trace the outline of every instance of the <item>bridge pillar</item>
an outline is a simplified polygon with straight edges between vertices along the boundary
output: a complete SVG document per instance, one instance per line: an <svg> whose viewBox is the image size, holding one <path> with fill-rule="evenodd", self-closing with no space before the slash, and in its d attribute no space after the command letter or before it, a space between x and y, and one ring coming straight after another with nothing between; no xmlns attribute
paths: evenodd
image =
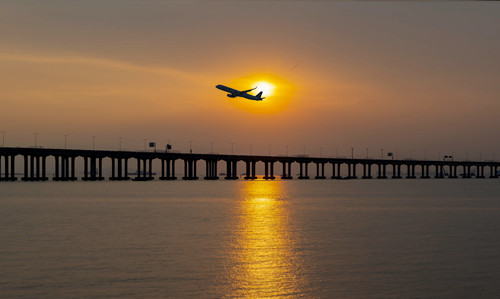
<svg viewBox="0 0 500 299"><path fill-rule="evenodd" d="M326 177L324 171L325 166L325 162L315 162L316 166L316 174L315 179L326 179Z"/></svg>
<svg viewBox="0 0 500 299"><path fill-rule="evenodd" d="M228 180L234 180L238 179L237 168L237 161L235 160L226 160L226 175L225 179Z"/></svg>
<svg viewBox="0 0 500 299"><path fill-rule="evenodd" d="M53 180L58 181L72 181L76 180L76 178L74 174L75 172L75 157L63 156L54 156L55 162L55 174L53 178Z"/></svg>
<svg viewBox="0 0 500 299"><path fill-rule="evenodd" d="M3 178L1 174L1 168L0 171L0 181L15 181L18 179L15 175L15 155L6 155L2 156L0 156L0 168L1 166L1 161L2 157L3 157L4 161L4 173Z"/></svg>
<svg viewBox="0 0 500 299"><path fill-rule="evenodd" d="M378 174L377 179L387 179L386 172L386 164L378 164Z"/></svg>
<svg viewBox="0 0 500 299"><path fill-rule="evenodd" d="M310 162L299 162L300 166L300 174L298 178L299 179L309 179L308 172L308 163Z"/></svg>
<svg viewBox="0 0 500 299"><path fill-rule="evenodd" d="M282 161L281 161L283 168L283 170L281 178L284 179L293 179L292 175L291 174L291 166L292 162Z"/></svg>
<svg viewBox="0 0 500 299"><path fill-rule="evenodd" d="M173 180L177 179L175 176L175 160L167 159L161 159L162 166L161 167L161 177L158 179L163 180Z"/></svg>
<svg viewBox="0 0 500 299"><path fill-rule="evenodd" d="M256 161L245 161L246 163L246 176L243 178L247 180L250 179L256 179Z"/></svg>
<svg viewBox="0 0 500 299"><path fill-rule="evenodd" d="M217 174L217 160L206 160L206 175L204 179L207 180L215 180L219 179L218 175Z"/></svg>
<svg viewBox="0 0 500 299"><path fill-rule="evenodd" d="M443 166L441 165L436 164L435 167L436 172L435 174L435 178L444 178Z"/></svg>
<svg viewBox="0 0 500 299"><path fill-rule="evenodd" d="M125 180L129 180L127 162L128 158L113 158L112 156L111 160L112 164L112 174L110 178L108 179L113 180L120 180L118 181Z"/></svg>
<svg viewBox="0 0 500 299"><path fill-rule="evenodd" d="M274 173L274 162L272 161L265 161L265 174L264 179L268 180L269 179L275 180Z"/></svg>
<svg viewBox="0 0 500 299"><path fill-rule="evenodd" d="M102 173L102 158L100 157L94 157L90 156L92 157L84 157L84 175L83 180L88 181L92 181L103 180ZM89 170L90 167L90 172Z"/></svg>
<svg viewBox="0 0 500 299"><path fill-rule="evenodd" d="M348 175L347 179L357 179L356 170L356 163L349 163L347 164L348 168Z"/></svg>
<svg viewBox="0 0 500 299"><path fill-rule="evenodd" d="M402 178L401 173L401 165L399 164L394 164L392 165L393 167L393 172L392 179L400 179Z"/></svg>
<svg viewBox="0 0 500 299"><path fill-rule="evenodd" d="M183 180L196 180L198 179L197 174L197 160L193 159L186 159L188 160L184 160L185 164L184 175Z"/></svg>
<svg viewBox="0 0 500 299"><path fill-rule="evenodd" d="M484 173L484 166L482 165L477 165L477 169L476 178L485 178Z"/></svg>
<svg viewBox="0 0 500 299"><path fill-rule="evenodd" d="M371 164L369 163L363 163L363 174L362 179L372 179L371 170Z"/></svg>
<svg viewBox="0 0 500 299"><path fill-rule="evenodd" d="M490 174L489 178L498 178L497 170L497 166L490 166Z"/></svg>
<svg viewBox="0 0 500 299"><path fill-rule="evenodd" d="M449 167L450 169L449 178L458 178L457 171L457 165L451 165L450 163Z"/></svg>
<svg viewBox="0 0 500 299"><path fill-rule="evenodd" d="M416 165L414 164L410 165L408 165L408 168L410 172L409 171L409 176L407 178L411 179L415 179L416 177L416 170L415 172Z"/></svg>

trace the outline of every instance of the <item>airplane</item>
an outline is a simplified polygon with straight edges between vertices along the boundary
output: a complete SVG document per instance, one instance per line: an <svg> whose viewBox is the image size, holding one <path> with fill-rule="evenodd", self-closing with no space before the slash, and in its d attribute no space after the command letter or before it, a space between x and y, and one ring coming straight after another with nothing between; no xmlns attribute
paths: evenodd
<svg viewBox="0 0 500 299"><path fill-rule="evenodd" d="M222 90L226 92L228 92L227 97L233 98L238 97L242 97L250 100L261 101L266 97L262 97L262 91L260 92L256 95L251 95L247 93L249 92L256 89L258 87L256 87L252 89L240 91L223 85L217 85L216 88Z"/></svg>

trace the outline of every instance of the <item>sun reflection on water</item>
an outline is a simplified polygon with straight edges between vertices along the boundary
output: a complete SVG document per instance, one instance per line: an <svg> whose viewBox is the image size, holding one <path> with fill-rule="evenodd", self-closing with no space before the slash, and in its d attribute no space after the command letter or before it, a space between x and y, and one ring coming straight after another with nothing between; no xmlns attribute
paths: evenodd
<svg viewBox="0 0 500 299"><path fill-rule="evenodd" d="M300 293L299 280L297 276L298 268L297 256L294 247L294 237L290 230L286 198L286 194L281 182L271 181L247 181L243 190L243 195L239 206L238 217L238 226L236 230L236 238L232 248L231 291L230 297L261 298L280 296L295 296Z"/></svg>

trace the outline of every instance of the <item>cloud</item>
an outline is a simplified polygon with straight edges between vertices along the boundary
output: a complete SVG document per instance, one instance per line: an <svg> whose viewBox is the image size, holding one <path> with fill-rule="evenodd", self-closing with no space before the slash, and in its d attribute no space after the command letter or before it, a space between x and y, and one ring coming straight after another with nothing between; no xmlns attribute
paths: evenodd
<svg viewBox="0 0 500 299"><path fill-rule="evenodd" d="M124 61L82 56L49 56L22 54L0 53L0 60L15 62L31 63L36 64L67 64L91 66L102 68L116 69L134 72L141 72L160 75L170 76L185 80L193 81L199 81L200 78L197 74L184 72L173 68L157 67L144 66Z"/></svg>

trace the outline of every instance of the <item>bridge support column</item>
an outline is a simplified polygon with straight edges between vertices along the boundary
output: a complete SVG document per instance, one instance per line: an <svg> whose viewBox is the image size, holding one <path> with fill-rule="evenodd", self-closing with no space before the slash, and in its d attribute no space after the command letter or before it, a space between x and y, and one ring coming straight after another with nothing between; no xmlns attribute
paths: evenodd
<svg viewBox="0 0 500 299"><path fill-rule="evenodd" d="M245 161L246 163L246 176L243 178L247 180L250 179L256 179L256 161Z"/></svg>
<svg viewBox="0 0 500 299"><path fill-rule="evenodd" d="M226 160L226 175L225 179L228 180L236 180L238 179L237 168L237 161L235 160Z"/></svg>
<svg viewBox="0 0 500 299"><path fill-rule="evenodd" d="M215 180L219 179L219 178L217 174L217 160L206 160L206 176L203 178L206 180Z"/></svg>
<svg viewBox="0 0 500 299"><path fill-rule="evenodd" d="M435 168L436 173L435 174L435 178L444 178L443 168L442 165L437 165L436 163Z"/></svg>
<svg viewBox="0 0 500 299"><path fill-rule="evenodd" d="M167 159L163 159L161 160L162 166L161 165L162 169L160 180L173 180L177 179L175 176L175 160Z"/></svg>
<svg viewBox="0 0 500 299"><path fill-rule="evenodd" d="M490 166L490 174L489 178L498 178L497 166Z"/></svg>
<svg viewBox="0 0 500 299"><path fill-rule="evenodd" d="M24 155L24 173L22 179L24 181L36 181L37 179L37 174L39 178L39 168L37 164L35 167L35 164L39 163L39 160L35 159L36 157L32 155ZM34 169L38 168L38 172Z"/></svg>
<svg viewBox="0 0 500 299"><path fill-rule="evenodd" d="M386 164L378 164L378 174L377 179L387 179L386 172Z"/></svg>
<svg viewBox="0 0 500 299"><path fill-rule="evenodd" d="M15 181L18 179L15 175L15 155L3 155L4 161L4 174L2 178L1 173L1 169L0 172L0 181ZM0 156L0 162L2 157L2 156Z"/></svg>
<svg viewBox="0 0 500 299"><path fill-rule="evenodd" d="M187 159L189 160L184 160L185 164L184 175L183 180L196 180L198 179L197 174L197 160L193 159Z"/></svg>
<svg viewBox="0 0 500 299"><path fill-rule="evenodd" d="M482 165L477 165L477 169L476 178L485 178L484 173L484 166Z"/></svg>
<svg viewBox="0 0 500 299"><path fill-rule="evenodd" d="M401 173L401 165L399 164L394 164L392 165L393 167L393 172L392 179L400 179L402 178Z"/></svg>
<svg viewBox="0 0 500 299"><path fill-rule="evenodd" d="M371 172L371 164L364 163L363 166L363 174L362 179L372 179Z"/></svg>
<svg viewBox="0 0 500 299"><path fill-rule="evenodd" d="M316 174L315 179L326 179L326 177L324 171L325 166L325 162L315 162L316 166Z"/></svg>
<svg viewBox="0 0 500 299"><path fill-rule="evenodd" d="M265 161L265 174L264 179L268 180L269 179L273 180L275 179L274 174L274 162L272 161Z"/></svg>
<svg viewBox="0 0 500 299"><path fill-rule="evenodd" d="M281 178L284 179L291 179L293 178L291 174L291 164L292 162L281 161L283 168L283 170Z"/></svg>
<svg viewBox="0 0 500 299"><path fill-rule="evenodd" d="M299 162L300 166L300 174L298 178L299 179L309 179L308 172L308 163L310 162Z"/></svg>
<svg viewBox="0 0 500 299"><path fill-rule="evenodd" d="M63 156L54 156L55 162L55 173L53 179L55 181L72 181L76 180L75 173L75 157ZM45 159L42 157L43 164L41 169L45 169ZM42 177L45 177L45 173L42 173ZM37 171L38 173L38 168Z"/></svg>
<svg viewBox="0 0 500 299"><path fill-rule="evenodd" d="M101 180L105 179L102 176L102 158L94 157L84 157L84 176L83 180L88 181L92 181ZM90 167L90 172L89 170Z"/></svg>
<svg viewBox="0 0 500 299"><path fill-rule="evenodd" d="M458 178L457 171L457 165L451 165L450 163L449 167L450 169L449 178Z"/></svg>

